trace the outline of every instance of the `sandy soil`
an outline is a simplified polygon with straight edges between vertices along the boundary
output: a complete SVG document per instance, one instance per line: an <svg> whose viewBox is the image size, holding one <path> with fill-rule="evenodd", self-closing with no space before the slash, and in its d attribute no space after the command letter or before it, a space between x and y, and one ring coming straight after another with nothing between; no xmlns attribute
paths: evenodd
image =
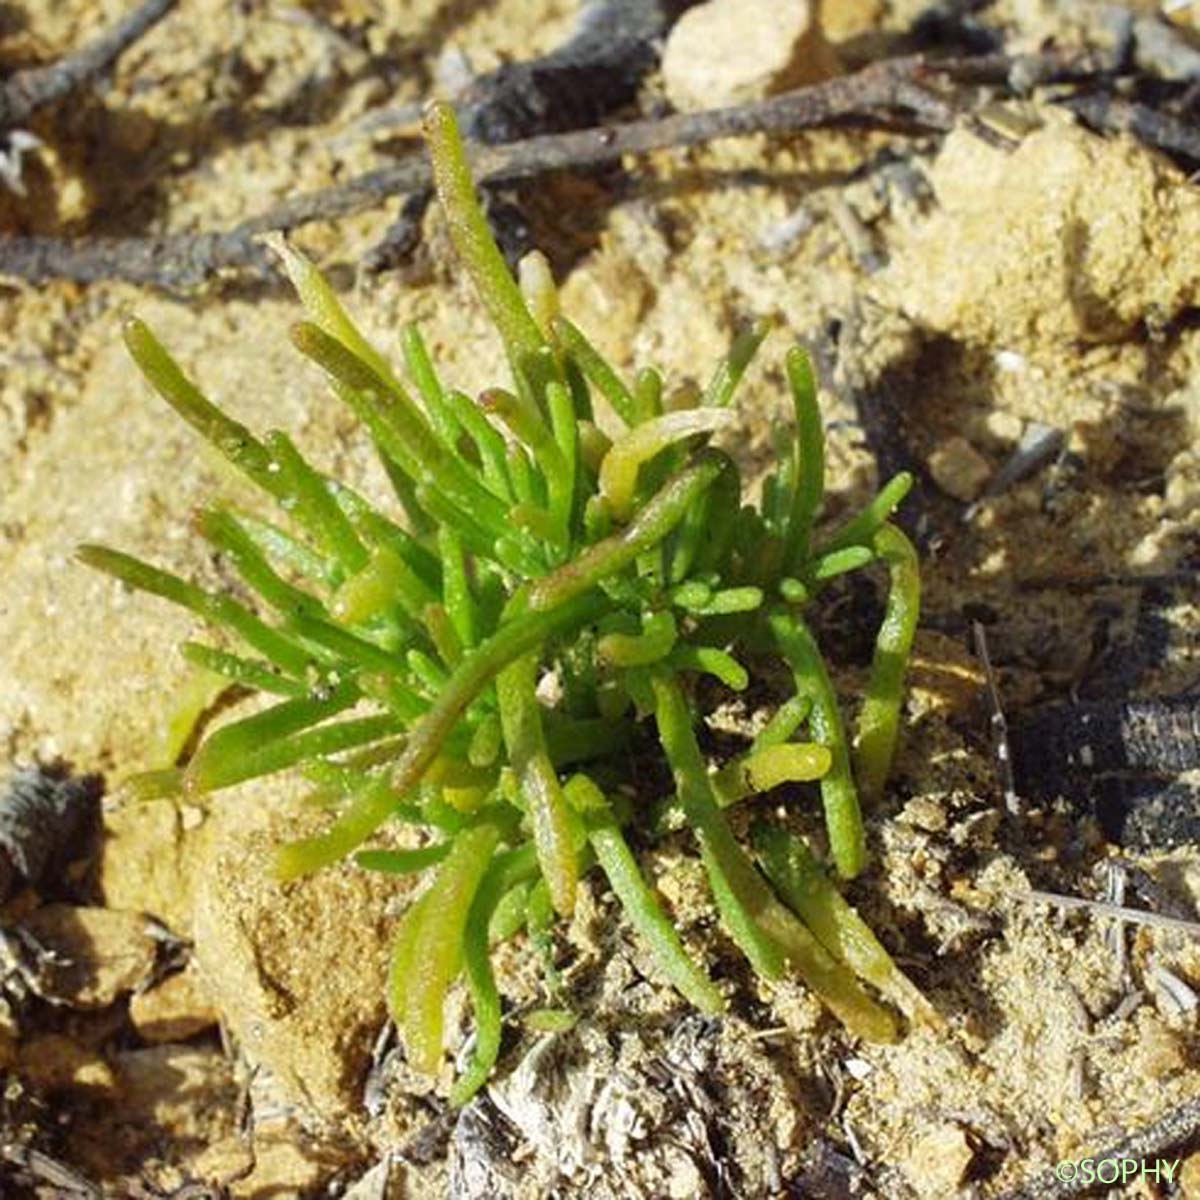
<svg viewBox="0 0 1200 1200"><path fill-rule="evenodd" d="M1023 133L1002 150L963 127L938 144L845 130L655 155L618 181L551 181L529 204L575 319L623 366L654 362L674 381L697 380L749 318L774 313L780 324L744 391L738 449L751 470L769 460L771 425L784 414L780 361L790 338L803 338L839 368L824 380L835 513L875 483L850 389L875 386L896 396L908 444L941 484L926 488L936 544L926 557L926 611L898 774L870 828L876 865L851 896L948 1021L948 1032L915 1031L896 1047L855 1046L800 988L760 986L714 927L696 861L681 839L646 858L691 945L737 985L734 1012L717 1026L700 1022L665 988L613 916L613 898L592 886L557 951L576 1028L562 1035L521 1034L505 1052L490 1104L455 1129L436 1091L392 1061L378 1096L362 1092L382 1013L385 942L404 897L346 869L282 890L261 865L279 831L313 820L286 784L237 788L203 810L169 801L123 805L118 781L163 760L161 717L186 681L173 647L193 629L188 616L120 589L71 562L76 543L100 540L215 582L223 577L188 531L188 512L216 490L237 500L240 486L148 392L118 343L121 316L137 310L208 390L253 429L286 428L319 465L376 495L383 487L364 439L286 344L298 305L282 292L217 283L185 299L118 285L0 286L0 744L6 764L63 758L111 784L96 897L116 911L151 914L194 945L200 983L178 1010L220 1017L163 1041L128 1025L129 998L58 1021L50 1048L21 1028L0 1047L28 1125L46 1128L58 1155L118 1196L140 1181L229 1180L246 1161L237 1115L243 1089L256 1111L257 1168L230 1186L236 1196L322 1194L390 1155L392 1196L442 1195L453 1166L461 1195L762 1196L840 1176L877 1196L997 1195L1066 1158L1082 1158L1200 1091L1200 1013L1172 1000L1163 971L1200 990L1200 939L1055 912L1020 898L1029 887L1096 895L1116 862L1162 904L1195 917L1200 900L1200 851L1193 845L1140 854L1121 851L1063 803L1033 805L1017 822L1005 818L982 671L969 649L968 620L983 618L1009 709L1076 694L1180 695L1198 681L1194 587L1168 587L1154 609L1165 643L1128 682L1117 670L1144 649L1145 589L1095 579L1195 569L1200 502L1200 191L1176 167L1125 137L1102 139L1034 103L1014 108ZM379 165L391 147L352 130L364 112L429 95L453 46L477 71L552 48L572 26L567 0L491 4L344 0L293 8L190 0L122 60L111 86L34 126L47 145L29 165L27 199L0 193L0 231L112 233L225 227L285 196ZM297 238L346 284L346 301L382 351L395 351L402 321L419 317L446 376L469 392L499 377L500 348L450 263L436 215L411 268L373 279L353 269L389 222L374 212ZM114 0L2 6L0 64L49 60L125 8ZM964 492L998 469L1034 421L1064 431L1065 455L963 520ZM520 944L503 951L502 985L515 1013L547 1003L537 952ZM827 19L848 38L904 24L908 11L847 3ZM1033 39L1055 20L1054 6L1015 3L999 11ZM851 703L863 676L851 652L839 660L838 686ZM509 1179L497 1173L496 1138L523 1164ZM363 64L386 52L400 65L386 81ZM779 230L802 207L809 215L788 239ZM867 235L878 270L846 234Z"/></svg>

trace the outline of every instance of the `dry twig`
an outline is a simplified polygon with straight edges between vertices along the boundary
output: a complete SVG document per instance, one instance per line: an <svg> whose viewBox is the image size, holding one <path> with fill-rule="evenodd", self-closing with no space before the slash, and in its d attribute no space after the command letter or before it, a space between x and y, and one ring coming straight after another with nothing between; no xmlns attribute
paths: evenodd
<svg viewBox="0 0 1200 1200"><path fill-rule="evenodd" d="M1157 1121L1114 1145L1094 1152L1088 1156L1098 1162L1109 1160L1131 1160L1148 1163L1180 1153L1200 1139L1200 1097L1186 1102L1172 1109ZM1069 1181L1061 1180L1053 1170L1002 1196L1001 1200L1069 1200L1096 1188L1096 1181L1087 1181L1081 1172Z"/></svg>
<svg viewBox="0 0 1200 1200"><path fill-rule="evenodd" d="M144 0L140 6L93 42L77 52L49 65L16 72L0 85L0 129L12 128L24 122L38 109L62 99L94 79L110 67L123 52L142 37L175 6L177 0Z"/></svg>
<svg viewBox="0 0 1200 1200"><path fill-rule="evenodd" d="M7 1141L0 1144L0 1159L14 1168L15 1182L35 1186L46 1184L56 1189L54 1194L65 1200L100 1200L103 1194L101 1189L66 1164L36 1149Z"/></svg>
<svg viewBox="0 0 1200 1200"><path fill-rule="evenodd" d="M1112 918L1157 929L1188 933L1193 936L1200 936L1200 922L1181 919L1111 903L1064 895L1035 889L1010 893L1015 899L1031 903L1045 903L1061 909L1085 910L1097 916Z"/></svg>
<svg viewBox="0 0 1200 1200"><path fill-rule="evenodd" d="M1106 132L1129 132L1143 142L1167 153L1180 155L1200 163L1200 130L1195 125L1143 104L1121 100L1100 92L1066 98L1060 103L1093 129Z"/></svg>
<svg viewBox="0 0 1200 1200"><path fill-rule="evenodd" d="M459 88L450 98L458 105L461 125L468 139L489 144L509 143L540 134L559 133L601 125L619 109L633 101L644 78L659 61L659 48L677 14L696 0L599 0L585 5L572 35L547 53L530 60L504 64ZM371 273L391 268L407 259L420 239L421 223L432 193L418 190L406 196L392 225L364 257L362 267ZM420 104L407 104L395 109L373 110L366 119L375 133L397 123L410 124L420 119Z"/></svg>
<svg viewBox="0 0 1200 1200"><path fill-rule="evenodd" d="M926 81L948 69L917 56L875 64L855 74L744 105L559 134L542 135L499 146L476 148L471 160L475 178L480 184L509 183L556 171L593 167L664 148L692 146L722 138L761 133L785 135L853 119L891 125L903 117L926 129L947 130L956 115L950 103L927 88ZM224 267L246 267L263 275L272 269L257 239L261 234L354 214L394 196L427 190L432 182L425 158L414 156L336 185L296 196L226 232L109 239L15 238L0 240L0 274L39 283L52 278L89 282L101 279L120 279L172 288L194 286Z"/></svg>
<svg viewBox="0 0 1200 1200"><path fill-rule="evenodd" d="M1013 773L1011 748L1007 721L1003 708L993 664L990 656L985 627L977 621L972 623L972 633L976 656L983 666L991 714L990 721L997 761L999 765L1006 810L1012 817L1020 816L1022 808Z"/></svg>

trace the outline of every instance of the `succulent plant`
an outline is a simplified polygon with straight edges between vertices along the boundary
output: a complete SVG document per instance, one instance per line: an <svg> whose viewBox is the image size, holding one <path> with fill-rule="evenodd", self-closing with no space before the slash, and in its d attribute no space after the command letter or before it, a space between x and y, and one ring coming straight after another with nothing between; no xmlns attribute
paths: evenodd
<svg viewBox="0 0 1200 1200"><path fill-rule="evenodd" d="M746 502L735 461L710 441L737 418L730 405L767 328L761 324L739 337L705 389L668 389L652 367L627 383L559 309L547 262L532 254L514 280L488 231L451 108L434 103L425 118L437 189L455 249L503 341L512 380L473 399L442 382L416 326L403 330L404 378L363 338L318 270L282 240L275 243L308 315L292 338L366 427L396 492L391 511L313 469L284 432L256 436L205 398L140 320L129 320L123 334L134 360L161 397L281 508L279 524L213 506L198 515L198 531L235 568L258 609L105 547L81 547L80 558L129 585L189 608L218 635L217 644L184 643L186 660L277 702L211 731L184 765L135 777L134 794L206 793L288 768L303 771L333 814L326 833L279 848L278 875L291 879L353 855L360 868L430 877L397 924L388 999L412 1066L431 1074L442 1061L445 994L464 973L477 1021L473 1055L451 1095L462 1103L484 1083L500 1051L501 1005L489 958L493 942L572 913L580 873L598 865L668 981L698 1009L719 1012L724 995L690 954L639 867L625 835L681 822L693 831L723 926L762 977L801 976L855 1035L887 1041L898 1034L893 1013L869 994L860 976L913 1017L933 1016L800 839L766 822L751 837L762 871L730 830L723 808L786 782L814 781L820 790L835 871L849 879L865 865L859 799L879 796L892 759L920 591L915 551L889 517L912 481L898 476L857 517L818 535L824 487L823 430L809 358L797 347L785 359L796 420L757 506ZM852 743L805 612L835 575L881 562L890 576L887 605ZM736 692L769 660L786 662L795 684L744 754L710 768L697 736L696 680L703 675ZM632 761L650 755L670 771L675 794L649 798L632 788ZM375 834L392 824L410 827L409 849L381 848ZM602 403L623 430L610 440L595 417Z"/></svg>

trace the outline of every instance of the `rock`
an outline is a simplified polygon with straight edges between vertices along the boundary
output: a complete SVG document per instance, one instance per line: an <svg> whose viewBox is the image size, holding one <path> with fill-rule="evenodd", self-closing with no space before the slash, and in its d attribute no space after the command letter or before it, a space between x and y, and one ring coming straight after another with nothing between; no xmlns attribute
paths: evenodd
<svg viewBox="0 0 1200 1200"><path fill-rule="evenodd" d="M821 29L816 5L808 0L710 0L685 12L670 31L663 57L662 70L667 95L677 110L688 111L741 103L837 75L840 66Z"/></svg>
<svg viewBox="0 0 1200 1200"><path fill-rule="evenodd" d="M221 1185L223 1195L250 1200L274 1196L314 1195L319 1191L334 1173L346 1165L346 1155L321 1144L297 1130L255 1136L253 1170L243 1178L238 1177L250 1162L245 1141L239 1136L227 1137L207 1148L191 1165L192 1174L211 1185Z"/></svg>
<svg viewBox="0 0 1200 1200"><path fill-rule="evenodd" d="M139 1035L147 1042L182 1042L218 1023L218 1015L194 966L189 965L186 969L168 977L153 989L133 995L130 1005L130 1018Z"/></svg>
<svg viewBox="0 0 1200 1200"><path fill-rule="evenodd" d="M877 278L885 297L922 326L970 344L1006 348L1052 366L1082 343L1113 342L1133 336L1149 313L1164 324L1200 302L1200 195L1170 163L1129 137L1099 137L1076 126L1066 115L1043 111L1045 123L1012 150L995 148L963 128L948 135L929 175L939 207L902 236L889 268Z"/></svg>
<svg viewBox="0 0 1200 1200"><path fill-rule="evenodd" d="M1179 1037L1160 1019L1144 1009L1140 1016L1136 1052L1139 1069L1150 1079L1167 1079L1187 1068L1187 1055Z"/></svg>
<svg viewBox="0 0 1200 1200"><path fill-rule="evenodd" d="M82 1046L64 1035L50 1033L33 1036L19 1046L18 1070L23 1079L33 1088L47 1092L76 1091L110 1094L117 1090L117 1081L110 1066L96 1051Z"/></svg>
<svg viewBox="0 0 1200 1200"><path fill-rule="evenodd" d="M77 907L65 904L51 904L35 910L22 925L51 956L38 963L42 978L40 990L45 997L80 1008L104 1008L148 978L153 968L158 948L147 932L145 919L141 914L104 908Z"/></svg>
<svg viewBox="0 0 1200 1200"><path fill-rule="evenodd" d="M953 436L939 443L929 455L927 464L931 475L939 488L955 499L968 503L978 498L992 472L990 464L963 436Z"/></svg>
<svg viewBox="0 0 1200 1200"><path fill-rule="evenodd" d="M218 1051L171 1044L125 1052L116 1057L117 1071L122 1090L122 1119L137 1124L153 1124L174 1139L211 1142L230 1132L237 1094L229 1061Z"/></svg>
<svg viewBox="0 0 1200 1200"><path fill-rule="evenodd" d="M916 1191L923 1196L940 1198L954 1194L965 1176L975 1154L960 1126L948 1123L925 1130L913 1142L906 1160L906 1171Z"/></svg>
<svg viewBox="0 0 1200 1200"><path fill-rule="evenodd" d="M194 884L207 830L204 824L192 833L185 831L178 802L166 799L124 805L104 814L105 837L100 859L99 882L106 903L114 907L153 915L181 937L190 938Z"/></svg>
<svg viewBox="0 0 1200 1200"><path fill-rule="evenodd" d="M916 634L908 672L909 706L917 714L936 712L948 715L961 715L968 712L979 699L986 685L986 675L978 659L968 651L961 640L933 630L923 629Z"/></svg>
<svg viewBox="0 0 1200 1200"><path fill-rule="evenodd" d="M886 6L882 0L823 0L820 10L821 21L828 38L836 44L880 29L886 14Z"/></svg>
<svg viewBox="0 0 1200 1200"><path fill-rule="evenodd" d="M1182 1200L1200 1200L1200 1153L1196 1153L1187 1158L1179 1165L1177 1178Z"/></svg>
<svg viewBox="0 0 1200 1200"><path fill-rule="evenodd" d="M274 851L281 842L324 828L326 818L298 806L278 813L272 827L247 833L232 829L215 849L196 902L195 953L204 983L250 1061L267 1066L294 1102L310 1104L329 1117L358 1108L371 1047L385 1018L385 982L395 902L406 894L411 882L342 865L284 885L274 878Z"/></svg>
<svg viewBox="0 0 1200 1200"><path fill-rule="evenodd" d="M948 824L946 810L931 797L920 796L912 799L905 806L902 812L902 818L919 829L932 833L944 832Z"/></svg>
<svg viewBox="0 0 1200 1200"><path fill-rule="evenodd" d="M1013 413L997 410L989 410L984 419L984 427L988 436L1002 444L1009 452L1020 442L1025 430L1025 423L1020 417Z"/></svg>

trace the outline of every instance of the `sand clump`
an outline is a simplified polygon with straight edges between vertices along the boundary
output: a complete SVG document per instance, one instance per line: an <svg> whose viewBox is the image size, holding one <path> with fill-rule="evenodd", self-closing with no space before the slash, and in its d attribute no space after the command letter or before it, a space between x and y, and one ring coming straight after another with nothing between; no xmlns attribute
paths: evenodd
<svg viewBox="0 0 1200 1200"><path fill-rule="evenodd" d="M204 986L251 1060L269 1069L293 1100L333 1120L359 1108L370 1052L386 1017L384 1003L389 938L396 906L402 902L407 882L344 865L283 885L276 880L273 868L275 849L281 841L315 831L323 823L295 808L273 813L271 825L248 832L232 828L214 848L196 902L194 930L197 963Z"/></svg>
<svg viewBox="0 0 1200 1200"><path fill-rule="evenodd" d="M980 345L1003 348L1051 362L1069 355L1073 346L1128 341L1151 320L1165 325L1200 302L1200 195L1162 158L1128 137L1102 138L1081 129L1062 114L1038 112L1043 125L1010 149L993 147L966 129L952 132L928 171L937 204L935 213L900 236L882 286L885 296L921 327Z"/></svg>

